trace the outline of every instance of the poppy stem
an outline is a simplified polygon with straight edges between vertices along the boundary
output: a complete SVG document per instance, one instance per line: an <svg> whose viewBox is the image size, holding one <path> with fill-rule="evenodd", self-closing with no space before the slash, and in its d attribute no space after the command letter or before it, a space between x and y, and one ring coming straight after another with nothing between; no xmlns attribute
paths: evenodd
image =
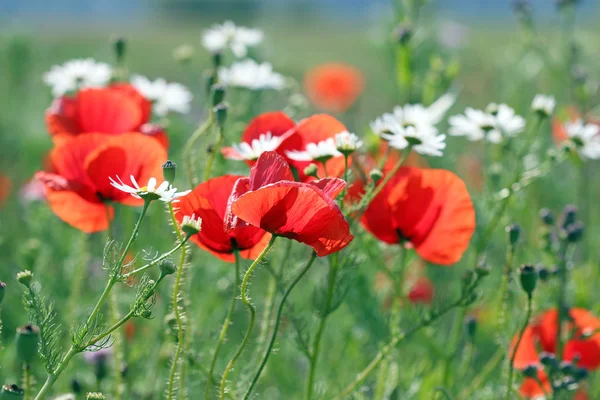
<svg viewBox="0 0 600 400"><path fill-rule="evenodd" d="M208 132L208 131L214 122L214 113L210 110L208 116L208 117L193 133L188 140L185 145L183 151L183 155L184 163L188 177L190 186L193 188L196 184L196 180L194 174L194 168L192 158L192 152L194 145L199 138Z"/></svg>
<svg viewBox="0 0 600 400"><path fill-rule="evenodd" d="M525 320L521 328L517 341L513 350L511 356L509 363L509 369L507 385L506 392L506 400L510 400L512 392L512 387L514 371L514 361L523 336L531 318L532 312L532 293L528 293L527 306L527 312Z"/></svg>
<svg viewBox="0 0 600 400"><path fill-rule="evenodd" d="M511 276L513 266L513 262L516 249L516 245L510 245L506 256L502 278L498 301L498 326L499 330L504 327L506 319L507 294L508 286Z"/></svg>
<svg viewBox="0 0 600 400"><path fill-rule="evenodd" d="M559 291L557 299L557 313L558 315L556 337L556 359L560 362L563 358L563 349L564 345L563 338L563 330L562 332L563 323L568 317L568 312L566 309L566 291L568 284L567 256L570 245L564 241L558 255L559 259L558 268L558 273Z"/></svg>
<svg viewBox="0 0 600 400"><path fill-rule="evenodd" d="M233 293L229 309L222 326L219 337L213 356L208 373L208 377L205 392L205 399L211 399L211 394L212 382L214 378L214 370L221 349L226 337L228 329L231 323L231 318L234 311L237 299L237 291L240 284L240 257L239 250L234 249L235 263Z"/></svg>
<svg viewBox="0 0 600 400"><path fill-rule="evenodd" d="M250 278L253 272L272 247L277 236L273 235L266 247L263 250L246 271L242 281L241 290L241 299L248 309L250 313L250 319L248 327L242 343L233 357L229 362L224 372L221 380L220 395L220 399L223 400L226 394L227 378L238 358L240 357L249 341L255 322L256 312L255 308L250 301L247 291Z"/></svg>
<svg viewBox="0 0 600 400"><path fill-rule="evenodd" d="M267 363L273 348L278 332L280 322L284 306L287 299L293 289L309 270L313 264L316 258L316 252L313 251L311 257L306 265L291 283L284 293L278 307L272 334L268 345L265 351L263 358L250 386L244 396L244 400L249 399L254 388L259 379L262 372Z"/></svg>
<svg viewBox="0 0 600 400"><path fill-rule="evenodd" d="M204 173L204 181L207 181L211 176L212 167L217 153L219 152L224 140L223 127L219 127L218 132L218 138L216 143L211 149L208 156Z"/></svg>

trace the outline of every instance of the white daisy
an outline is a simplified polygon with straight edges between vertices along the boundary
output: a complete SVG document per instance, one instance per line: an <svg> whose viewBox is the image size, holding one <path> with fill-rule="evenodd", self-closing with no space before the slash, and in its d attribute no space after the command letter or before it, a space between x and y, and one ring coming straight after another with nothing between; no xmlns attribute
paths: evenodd
<svg viewBox="0 0 600 400"><path fill-rule="evenodd" d="M585 124L581 119L577 120L577 121L565 124L565 128L567 135L576 145L580 154L587 159L600 159L600 128L598 125L589 123Z"/></svg>
<svg viewBox="0 0 600 400"><path fill-rule="evenodd" d="M205 30L202 36L202 43L204 47L212 53L219 53L230 47L235 56L239 58L247 56L247 48L256 46L262 42L264 36L261 30L242 27L237 27L232 21L227 21L222 24L213 25L210 29Z"/></svg>
<svg viewBox="0 0 600 400"><path fill-rule="evenodd" d="M43 78L45 83L51 87L53 96L59 97L69 92L88 87L103 87L110 81L112 74L112 67L105 63L100 63L90 58L86 59L76 59L68 61L61 65L55 65L49 71L45 73Z"/></svg>
<svg viewBox="0 0 600 400"><path fill-rule="evenodd" d="M335 141L337 150L343 154L348 155L352 153L362 146L363 142L359 139L357 135L353 133L349 133L348 131L344 131L335 135Z"/></svg>
<svg viewBox="0 0 600 400"><path fill-rule="evenodd" d="M188 190L183 192L177 192L177 189L171 186L168 181L165 181L156 187L157 180L153 177L149 179L148 185L140 188L133 175L130 175L131 182L134 186L125 185L122 180L117 176L116 178L118 182L111 177L109 178L112 186L139 199L148 197L151 200L160 200L166 203L175 202L181 197L186 195L192 191Z"/></svg>
<svg viewBox="0 0 600 400"><path fill-rule="evenodd" d="M315 143L308 143L306 146L304 151L286 151L286 155L291 159L297 161L315 161L324 162L333 157L340 156L343 154L338 151L334 138L328 138L328 139Z"/></svg>
<svg viewBox="0 0 600 400"><path fill-rule="evenodd" d="M164 78L159 78L153 81L146 77L134 74L131 78L131 84L145 97L153 102L154 106L154 112L159 116L165 116L171 111L184 114L190 112L190 104L193 97L191 92L184 86L178 83L168 82Z"/></svg>
<svg viewBox="0 0 600 400"><path fill-rule="evenodd" d="M423 127L405 126L391 133L385 133L381 134L382 138L388 141L390 146L401 150L406 148L411 145L413 150L421 154L432 156L443 156L442 150L446 147L445 139L447 135L439 134L435 127Z"/></svg>
<svg viewBox="0 0 600 400"><path fill-rule="evenodd" d="M218 70L219 79L224 85L245 88L251 90L268 90L266 89L281 90L285 84L284 75L274 72L271 64L267 62L260 64L251 59L247 59L233 64L230 68L222 67Z"/></svg>
<svg viewBox="0 0 600 400"><path fill-rule="evenodd" d="M514 137L525 130L526 120L522 117L516 114L514 109L505 104L498 105L498 110L494 117L495 117L495 126L502 136Z"/></svg>
<svg viewBox="0 0 600 400"><path fill-rule="evenodd" d="M426 107L421 104L409 104L402 106L398 106L394 108L394 116L402 126L406 126L410 125L415 126L433 126L438 124L454 103L456 98L453 94L447 93L442 96L428 107Z"/></svg>
<svg viewBox="0 0 600 400"><path fill-rule="evenodd" d="M191 216L184 216L181 224L181 228L183 232L189 235L193 235L199 233L201 230L202 224L202 220L199 216L197 219L193 213Z"/></svg>
<svg viewBox="0 0 600 400"><path fill-rule="evenodd" d="M228 154L226 158L237 160L257 160L262 153L266 151L275 151L282 141L282 137L278 136L272 136L271 132L269 132L260 135L258 139L253 139L250 143L242 142L238 144L233 144L232 146L238 154Z"/></svg>
<svg viewBox="0 0 600 400"><path fill-rule="evenodd" d="M457 115L450 117L448 121L450 125L448 133L454 136L466 136L466 138L472 141L477 141L485 138L487 132L494 128L494 116L483 111L470 108L466 108L464 115Z"/></svg>
<svg viewBox="0 0 600 400"><path fill-rule="evenodd" d="M550 116L553 112L556 105L556 101L554 96L543 95L538 93L534 98L532 102L531 109L535 112L539 113L546 116Z"/></svg>

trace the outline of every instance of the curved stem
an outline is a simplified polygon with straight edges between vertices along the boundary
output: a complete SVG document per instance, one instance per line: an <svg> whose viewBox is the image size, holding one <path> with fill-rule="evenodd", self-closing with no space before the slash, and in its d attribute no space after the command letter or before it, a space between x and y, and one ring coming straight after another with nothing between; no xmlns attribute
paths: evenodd
<svg viewBox="0 0 600 400"><path fill-rule="evenodd" d="M215 366L222 346L226 337L228 329L231 323L231 318L235 309L237 298L237 292L240 282L239 272L240 266L240 256L239 251L235 250L234 252L235 258L234 282L233 293L229 309L222 326L219 337L209 369L205 393L205 399L210 399L212 384Z"/></svg>
<svg viewBox="0 0 600 400"><path fill-rule="evenodd" d="M128 273L123 275L123 278L128 278L153 266L172 255L178 250L183 247L186 243L191 237L186 235L182 241L178 243L175 247L168 252L155 259L143 266Z"/></svg>
<svg viewBox="0 0 600 400"><path fill-rule="evenodd" d="M214 121L214 116L212 111L210 111L208 117L197 129L190 137L186 143L184 147L183 153L184 163L187 173L190 185L190 187L195 187L194 171L191 152L196 141L207 132L212 125Z"/></svg>
<svg viewBox="0 0 600 400"><path fill-rule="evenodd" d="M267 363L273 348L278 332L280 322L284 306L287 299L291 292L312 266L316 258L316 253L313 252L306 266L301 271L286 290L279 304L272 334L268 345L262 360L250 386L244 396L244 400L248 400L259 379L262 372Z"/></svg>
<svg viewBox="0 0 600 400"><path fill-rule="evenodd" d="M528 293L527 307L527 311L526 318L521 328L516 344L514 348L510 359L508 379L507 383L506 396L506 400L510 400L512 391L512 385L514 370L514 361L516 357L517 351L520 345L522 338L531 318L532 310L532 295Z"/></svg>
<svg viewBox="0 0 600 400"><path fill-rule="evenodd" d="M221 147L224 140L223 127L220 127L218 131L218 138L216 144L214 145L209 153L206 163L206 166L204 172L204 182L210 178L213 164L215 158Z"/></svg>
<svg viewBox="0 0 600 400"><path fill-rule="evenodd" d="M248 298L247 289L249 283L250 277L260 262L266 255L270 251L277 236L273 236L267 245L250 266L243 277L241 288L241 299L248 309L250 313L250 319L248 327L242 343L233 357L229 362L224 372L221 380L220 395L220 399L223 400L226 392L227 378L238 358L240 357L248 343L254 325L256 312L254 307Z"/></svg>

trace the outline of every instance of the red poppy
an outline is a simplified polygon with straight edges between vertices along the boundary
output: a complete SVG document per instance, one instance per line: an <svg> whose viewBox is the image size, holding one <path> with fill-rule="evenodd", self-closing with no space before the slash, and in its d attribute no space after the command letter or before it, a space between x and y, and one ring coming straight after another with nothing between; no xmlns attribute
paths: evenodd
<svg viewBox="0 0 600 400"><path fill-rule="evenodd" d="M87 233L108 229L107 201L119 202L128 205L141 205L143 201L117 189L110 185L109 177L122 177L126 179L132 174L138 182L146 182L152 177L162 177L161 165L167 157L166 151L158 141L136 133L113 136L95 133L78 135L71 140L59 142L49 154L53 172L38 172L35 176L47 186L47 199L53 211L65 222ZM108 207L108 213L112 214L112 208Z"/></svg>
<svg viewBox="0 0 600 400"><path fill-rule="evenodd" d="M304 86L308 97L315 106L324 110L332 112L344 112L353 105L364 90L364 80L362 72L356 68L352 66L340 63L329 63L315 67L307 72L304 82Z"/></svg>
<svg viewBox="0 0 600 400"><path fill-rule="evenodd" d="M248 224L259 227L275 235L286 237L306 244L314 248L318 256L324 256L339 251L348 245L353 238L346 220L337 204L332 200L345 188L345 181L335 178L327 178L308 183L294 182L292 173L284 158L275 152L264 152L251 169L250 178L239 178L232 192L225 221L228 230Z"/></svg>
<svg viewBox="0 0 600 400"><path fill-rule="evenodd" d="M12 185L11 181L8 177L1 175L0 176L0 206L5 202L9 195L11 191Z"/></svg>
<svg viewBox="0 0 600 400"><path fill-rule="evenodd" d="M587 310L579 308L572 308L569 312L569 321L563 325L564 332L570 332L570 338L565 342L562 360L573 361L577 356L579 360L576 366L590 370L600 368L600 333L596 333L600 328L600 320ZM541 369L538 347L541 351L549 353L556 353L556 337L558 326L558 314L556 309L550 309L540 316L531 324L527 327L517 350L513 364L516 369L523 369L528 366L535 365ZM535 380L527 377L520 388L524 396L534 397L543 394L541 389ZM516 335L512 340L509 352L512 356L518 338ZM543 385L547 385L547 376L540 370L540 379ZM545 390L550 391L550 384Z"/></svg>
<svg viewBox="0 0 600 400"><path fill-rule="evenodd" d="M64 96L56 99L46 113L46 120L47 128L56 143L84 133L102 133L112 135L134 132L139 132L157 139L164 147L168 147L168 139L165 132L159 126L150 124L152 102L146 99L132 86L128 84L118 84L103 88L91 88L83 89L73 96Z"/></svg>
<svg viewBox="0 0 600 400"><path fill-rule="evenodd" d="M389 244L398 244L407 240L423 259L436 264L449 265L459 261L468 246L475 229L475 213L471 199L463 181L449 171L437 169L422 169L403 166L392 178L365 210L361 222L365 229L382 241ZM364 192L364 182L358 180L350 189L350 199L358 199Z"/></svg>
<svg viewBox="0 0 600 400"><path fill-rule="evenodd" d="M430 304L433 302L434 294L434 287L430 280L426 276L421 276L414 282L408 294L408 298L410 302L415 303Z"/></svg>
<svg viewBox="0 0 600 400"><path fill-rule="evenodd" d="M283 136L295 126L295 122L283 112L278 111L264 113L252 119L244 131L241 138L241 142L252 146L254 141L259 141L262 135L265 140L268 134L272 135L269 142L273 144L272 150L276 151L280 144ZM226 159L244 160L251 166L254 164L259 154L254 157L250 154L242 154L232 147L227 147L222 149L222 153Z"/></svg>
<svg viewBox="0 0 600 400"><path fill-rule="evenodd" d="M317 143L326 140L335 138L336 134L346 131L346 127L342 123L332 116L325 114L316 114L301 121L286 134L277 151L285 157L289 164L295 168L301 181L313 180L304 174L304 169L309 165L313 163L317 165L319 177L329 176L330 177L338 177L342 175L344 171L344 157L341 155L330 158L326 163L326 171L322 164L315 161L298 161L290 159L287 155L287 151L304 151L308 143Z"/></svg>
<svg viewBox="0 0 600 400"><path fill-rule="evenodd" d="M223 260L230 262L234 261L234 247L240 250L240 256L249 259L255 259L266 246L272 236L263 230L253 226L237 227L229 232L225 232L224 221L229 197L235 184L243 176L229 175L214 178L200 184L191 192L180 199L178 212L176 214L177 221L181 223L185 215L193 215L202 218L202 230L191 238L198 246Z"/></svg>

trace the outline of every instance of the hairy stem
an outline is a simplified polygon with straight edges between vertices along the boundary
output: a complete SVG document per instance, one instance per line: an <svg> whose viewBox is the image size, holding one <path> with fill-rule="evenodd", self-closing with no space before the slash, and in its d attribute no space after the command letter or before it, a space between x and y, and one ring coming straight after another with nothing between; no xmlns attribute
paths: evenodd
<svg viewBox="0 0 600 400"><path fill-rule="evenodd" d="M219 127L218 132L218 136L216 144L212 147L210 151L207 159L205 168L204 173L204 182L211 178L212 167L217 153L219 152L224 140L223 127Z"/></svg>
<svg viewBox="0 0 600 400"><path fill-rule="evenodd" d="M250 278L253 272L272 247L277 236L273 236L268 244L250 266L243 277L241 288L241 299L248 309L250 313L250 321L246 333L242 342L237 351L226 367L221 380L220 395L221 400L225 398L227 382L227 378L238 358L240 357L249 341L254 326L256 311L249 298L247 291Z"/></svg>
<svg viewBox="0 0 600 400"><path fill-rule="evenodd" d="M212 111L210 111L208 117L196 130L190 137L186 143L183 150L183 156L185 168L188 176L190 187L194 187L197 183L194 175L194 166L192 158L192 153L193 147L196 141L202 136L207 133L210 128L214 122L214 115Z"/></svg>
<svg viewBox="0 0 600 400"><path fill-rule="evenodd" d="M514 370L514 361L523 336L526 329L529 323L532 313L532 296L530 292L527 301L527 312L525 320L519 332L518 338L512 353L509 364L509 369L507 385L506 392L506 400L510 400L512 391L512 386Z"/></svg>

